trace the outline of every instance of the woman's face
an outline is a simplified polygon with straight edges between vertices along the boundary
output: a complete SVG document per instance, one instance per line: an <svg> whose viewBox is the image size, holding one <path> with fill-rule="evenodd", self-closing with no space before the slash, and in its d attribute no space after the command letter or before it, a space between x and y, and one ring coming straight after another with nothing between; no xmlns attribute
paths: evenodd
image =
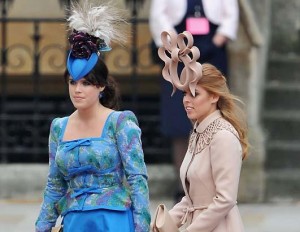
<svg viewBox="0 0 300 232"><path fill-rule="evenodd" d="M219 98L218 96L211 94L199 85L197 85L195 93L195 97L192 95L190 91L186 92L184 92L183 103L185 109L187 114L187 117L194 122L196 121L200 122L210 114L216 110L217 108L217 102Z"/></svg>
<svg viewBox="0 0 300 232"><path fill-rule="evenodd" d="M69 92L70 98L73 104L76 109L86 109L91 107L97 104L99 104L99 95L101 91L103 91L104 87L96 87L98 86L92 84L84 78L81 79L77 81L73 81L70 77L68 82L69 88Z"/></svg>

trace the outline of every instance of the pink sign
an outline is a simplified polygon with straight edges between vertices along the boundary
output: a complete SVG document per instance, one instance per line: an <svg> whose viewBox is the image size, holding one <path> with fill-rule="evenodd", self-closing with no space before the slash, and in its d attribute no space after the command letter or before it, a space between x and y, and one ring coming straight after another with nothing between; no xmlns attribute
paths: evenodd
<svg viewBox="0 0 300 232"><path fill-rule="evenodd" d="M209 32L209 21L206 19L208 18L200 17L191 17L186 19L186 30L190 32L193 35L207 35Z"/></svg>

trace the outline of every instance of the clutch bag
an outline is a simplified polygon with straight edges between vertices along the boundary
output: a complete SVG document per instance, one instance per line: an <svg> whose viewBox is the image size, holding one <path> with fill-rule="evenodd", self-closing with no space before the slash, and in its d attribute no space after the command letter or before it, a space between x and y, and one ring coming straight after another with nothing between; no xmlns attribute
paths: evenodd
<svg viewBox="0 0 300 232"><path fill-rule="evenodd" d="M63 226L62 225L58 225L60 226L52 227L51 232L63 232Z"/></svg>
<svg viewBox="0 0 300 232"><path fill-rule="evenodd" d="M168 211L168 210L164 204L159 204L157 207L155 214L153 225L153 232L179 232L179 230L175 224Z"/></svg>

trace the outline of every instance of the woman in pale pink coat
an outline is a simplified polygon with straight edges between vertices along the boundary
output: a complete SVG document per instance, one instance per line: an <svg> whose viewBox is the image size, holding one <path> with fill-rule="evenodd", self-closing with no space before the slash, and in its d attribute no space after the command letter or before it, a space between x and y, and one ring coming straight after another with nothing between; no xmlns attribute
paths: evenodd
<svg viewBox="0 0 300 232"><path fill-rule="evenodd" d="M198 82L194 97L189 90L184 92L183 102L188 118L194 122L194 128L189 141L189 146L181 166L180 175L182 183L185 193L185 197L169 211L174 221L178 227L185 225L185 232L243 232L244 229L237 205L237 197L242 160L246 157L248 148L246 124L242 122L238 107L235 103L237 99L230 93L227 87L225 77L213 66L205 63L202 67L202 76Z"/></svg>

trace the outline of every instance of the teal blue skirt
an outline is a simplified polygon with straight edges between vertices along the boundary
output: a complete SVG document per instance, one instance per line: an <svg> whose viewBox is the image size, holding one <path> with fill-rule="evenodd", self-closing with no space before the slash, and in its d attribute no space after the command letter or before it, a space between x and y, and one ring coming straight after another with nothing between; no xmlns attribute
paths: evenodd
<svg viewBox="0 0 300 232"><path fill-rule="evenodd" d="M126 232L134 232L134 226L133 215L132 210L122 211L103 209L98 210L82 211L76 211L70 212L65 215L63 219L63 231L66 232Z"/></svg>

